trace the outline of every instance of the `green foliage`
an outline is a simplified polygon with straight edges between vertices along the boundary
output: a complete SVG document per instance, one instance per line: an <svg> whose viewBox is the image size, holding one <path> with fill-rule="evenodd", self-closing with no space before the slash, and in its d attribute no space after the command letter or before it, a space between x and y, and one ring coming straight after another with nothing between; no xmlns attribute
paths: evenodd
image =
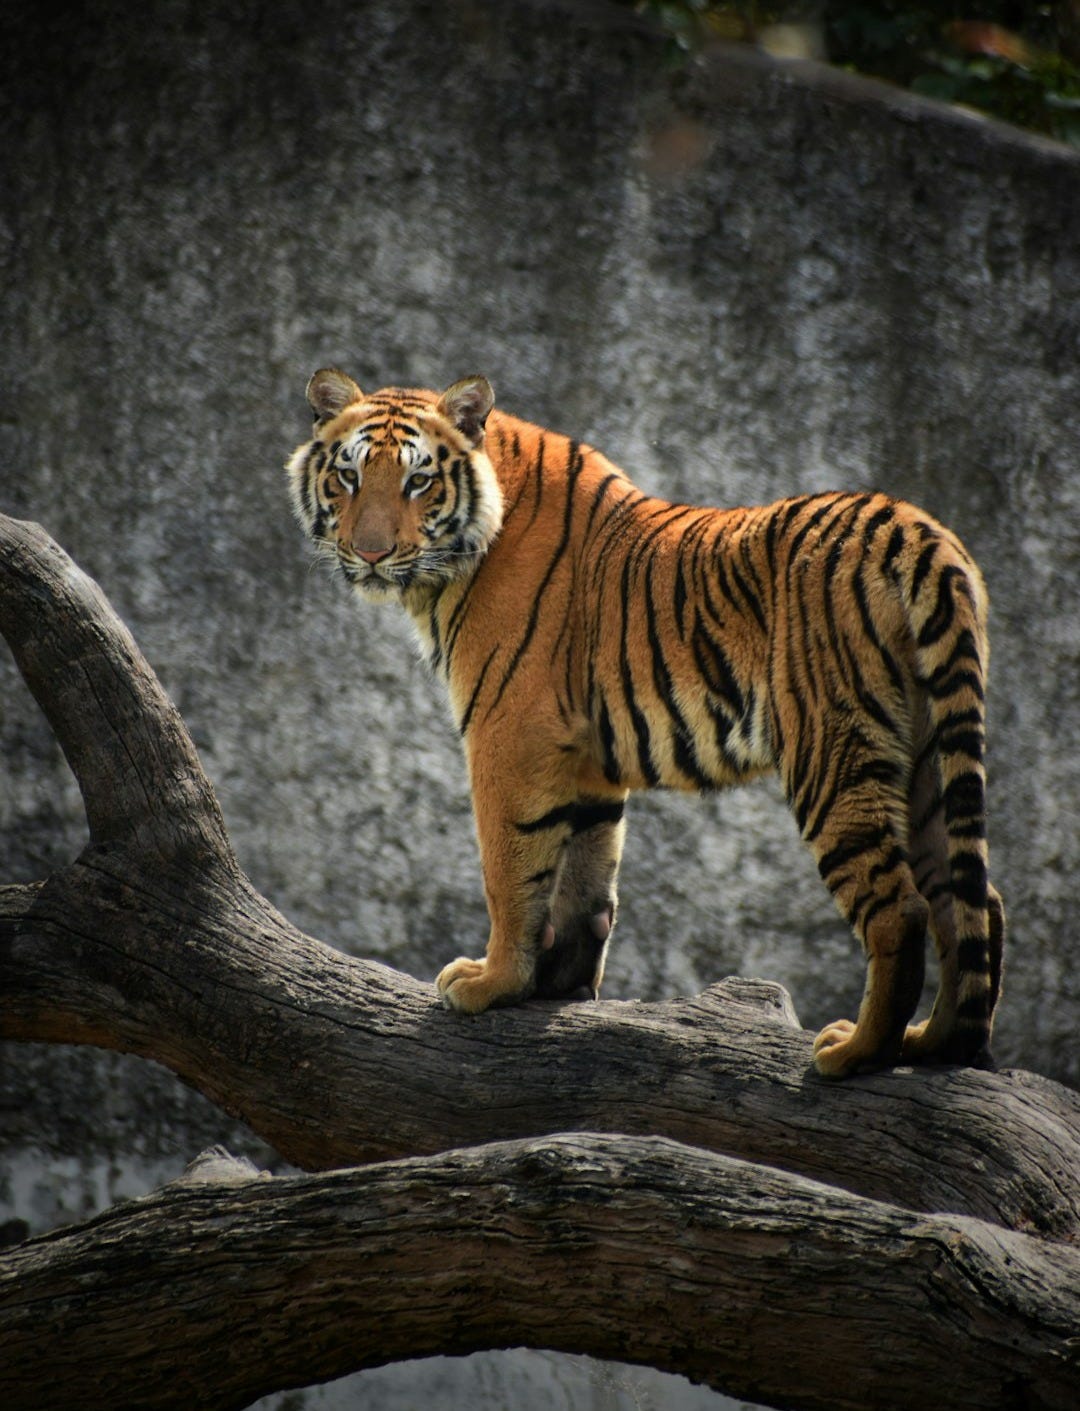
<svg viewBox="0 0 1080 1411"><path fill-rule="evenodd" d="M922 5L893 0L872 4L848 0L790 0L787 4L715 3L711 0L623 0L634 9L653 18L667 35L667 60L678 64L714 39L768 43L770 27L780 24L804 24L816 47L832 63L891 81L930 97L967 106L1080 147L1080 0L1034 5L988 0Z"/></svg>

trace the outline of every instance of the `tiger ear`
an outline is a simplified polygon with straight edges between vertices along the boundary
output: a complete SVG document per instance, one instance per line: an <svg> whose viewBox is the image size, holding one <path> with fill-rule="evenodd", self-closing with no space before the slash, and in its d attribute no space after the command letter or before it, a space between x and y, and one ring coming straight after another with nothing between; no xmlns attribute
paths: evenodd
<svg viewBox="0 0 1080 1411"><path fill-rule="evenodd" d="M473 446L478 445L482 439L485 423L494 403L494 393L490 382L483 376L477 375L456 382L443 393L436 406L436 410L454 425Z"/></svg>
<svg viewBox="0 0 1080 1411"><path fill-rule="evenodd" d="M319 423L331 420L352 403L361 400L363 395L358 385L346 374L334 368L324 368L315 372L307 384L306 397Z"/></svg>

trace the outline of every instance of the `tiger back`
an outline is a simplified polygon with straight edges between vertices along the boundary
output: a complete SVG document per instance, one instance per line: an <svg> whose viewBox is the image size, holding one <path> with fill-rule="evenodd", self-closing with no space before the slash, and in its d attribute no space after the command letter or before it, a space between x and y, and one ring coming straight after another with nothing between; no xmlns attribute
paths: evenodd
<svg viewBox="0 0 1080 1411"><path fill-rule="evenodd" d="M447 1007L469 1013L529 998L597 995L616 912L625 800L634 788L713 790L775 770L820 874L867 954L866 988L856 1021L837 1020L815 1038L814 1065L828 1077L902 1061L986 1064L1001 975L1005 911L988 879L985 796L986 592L978 569L955 536L923 511L880 494L830 493L729 511L674 504L646 495L598 451L495 410L489 383L468 377L441 393L391 388L366 396L343 372L323 368L307 386L316 426L287 464L294 509L302 526L360 596L401 600L433 671L444 679L466 756L491 926L484 958L452 960L435 982ZM921 992L927 931L938 950L941 981L930 1018L910 1024Z"/></svg>

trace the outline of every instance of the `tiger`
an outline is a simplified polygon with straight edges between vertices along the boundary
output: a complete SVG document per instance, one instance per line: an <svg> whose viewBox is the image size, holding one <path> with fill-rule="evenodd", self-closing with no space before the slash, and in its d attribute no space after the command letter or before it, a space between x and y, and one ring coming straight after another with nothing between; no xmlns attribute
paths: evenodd
<svg viewBox="0 0 1080 1411"><path fill-rule="evenodd" d="M1003 901L989 882L984 763L988 600L981 572L953 532L912 505L878 492L808 493L759 507L703 508L648 496L596 449L496 409L491 382L475 374L437 392L391 386L368 395L338 368L322 368L306 385L313 433L286 462L291 503L298 522L359 598L401 602L431 670L444 684L465 754L490 927L484 958L454 958L435 980L443 1005L465 1015L530 999L598 998L613 927L628 794L637 789L717 790L775 772L821 877L866 954L866 980L857 1018L829 1023L813 1040L813 1065L826 1079L913 1062L991 1067L990 1032L1000 990L1005 929ZM928 930L939 958L939 984L928 1019L911 1023L921 997Z"/></svg>

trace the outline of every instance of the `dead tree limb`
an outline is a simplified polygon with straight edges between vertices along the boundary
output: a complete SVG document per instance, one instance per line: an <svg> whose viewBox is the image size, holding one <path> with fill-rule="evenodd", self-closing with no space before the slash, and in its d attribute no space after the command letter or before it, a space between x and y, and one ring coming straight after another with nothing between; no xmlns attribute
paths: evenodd
<svg viewBox="0 0 1080 1411"><path fill-rule="evenodd" d="M79 1358L115 1404L239 1406L262 1392L409 1355L523 1343L652 1363L752 1397L796 1406L909 1405L927 1385L949 1406L1065 1406L1076 1388L1077 1231L1080 1226L1080 1097L1032 1074L901 1070L831 1085L812 1072L809 1041L777 987L736 980L667 1004L532 1005L467 1019L442 1011L431 986L333 950L291 928L238 869L213 793L180 718L101 593L39 529L0 517L0 628L58 737L83 792L91 840L76 862L36 885L0 888L0 1038L98 1044L160 1061L310 1171L407 1156L367 1170L248 1184L234 1191L175 1189L26 1245L0 1259L0 1362L15 1387L48 1370L69 1404L107 1404L75 1388ZM169 1387L153 1389L158 1348L171 1349Z"/></svg>
<svg viewBox="0 0 1080 1411"><path fill-rule="evenodd" d="M1080 1374L1080 1251L962 1217L918 1215L783 1173L658 1139L579 1135L505 1143L316 1176L171 1185L76 1228L33 1240L0 1260L0 1400L11 1411L111 1411L115 1406L237 1408L274 1389L304 1385L409 1356L527 1345L650 1364L759 1401L833 1411L925 1407L927 1398L954 1411L1073 1411Z"/></svg>

